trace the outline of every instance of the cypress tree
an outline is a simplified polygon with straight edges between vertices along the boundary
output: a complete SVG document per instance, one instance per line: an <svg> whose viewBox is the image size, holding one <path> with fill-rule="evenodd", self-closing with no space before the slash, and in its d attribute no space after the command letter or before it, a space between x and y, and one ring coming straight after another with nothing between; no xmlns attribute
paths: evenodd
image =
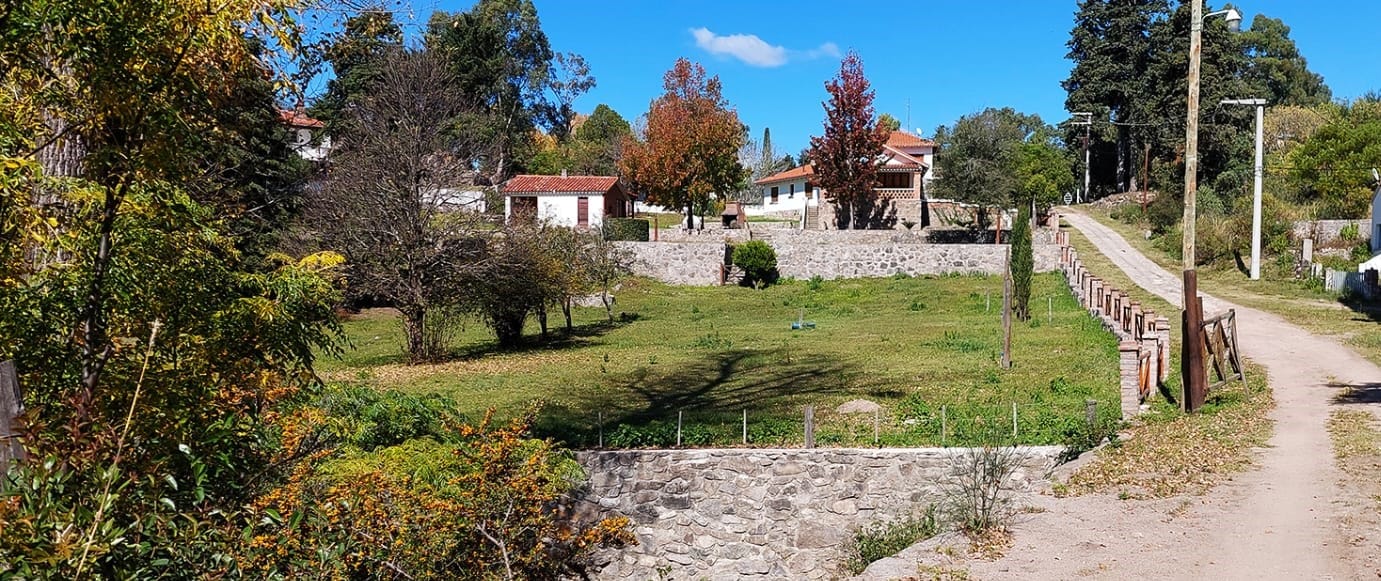
<svg viewBox="0 0 1381 581"><path fill-rule="evenodd" d="M1017 220L1012 229L1011 266L1013 285L1013 311L1019 320L1026 321L1030 318L1029 306L1034 263L1031 223L1032 219L1031 204L1027 201L1020 204Z"/></svg>

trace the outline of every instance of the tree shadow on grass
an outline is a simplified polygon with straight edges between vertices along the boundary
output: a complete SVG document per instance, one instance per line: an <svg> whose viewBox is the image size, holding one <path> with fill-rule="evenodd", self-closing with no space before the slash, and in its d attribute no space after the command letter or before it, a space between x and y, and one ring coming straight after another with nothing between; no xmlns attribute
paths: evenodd
<svg viewBox="0 0 1381 581"><path fill-rule="evenodd" d="M1369 301L1356 297L1350 296L1340 299L1340 302L1356 313L1367 318L1356 318L1357 321L1369 321L1377 323L1381 323L1381 301L1373 300Z"/></svg>
<svg viewBox="0 0 1381 581"><path fill-rule="evenodd" d="M542 351L554 351L601 345L600 337L630 323L637 318L632 318L613 322L603 321L578 325L568 330L563 325L550 328L548 335L545 339L530 328L524 335L520 344L511 346L503 346L493 339L467 345L454 351L451 359L477 359L496 354L518 354Z"/></svg>
<svg viewBox="0 0 1381 581"><path fill-rule="evenodd" d="M1336 390L1331 399L1335 405L1367 404L1381 404L1381 383L1376 382L1360 383L1352 383L1332 382L1327 385Z"/></svg>
<svg viewBox="0 0 1381 581"><path fill-rule="evenodd" d="M832 396L851 394L863 395L884 392L880 374L866 373L856 365L816 354L803 358L778 350L731 349L706 353L702 358L674 367L647 366L610 379L603 390L582 390L561 405L544 409L534 428L539 435L573 443L585 441L601 413L603 426L643 426L656 422L676 422L679 412L698 419L716 416L736 416L746 410L750 417L799 415L798 407Z"/></svg>

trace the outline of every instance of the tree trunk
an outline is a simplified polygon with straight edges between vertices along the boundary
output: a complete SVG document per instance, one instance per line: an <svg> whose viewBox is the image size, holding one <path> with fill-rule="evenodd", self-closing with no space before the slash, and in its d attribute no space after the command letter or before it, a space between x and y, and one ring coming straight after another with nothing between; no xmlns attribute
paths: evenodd
<svg viewBox="0 0 1381 581"><path fill-rule="evenodd" d="M572 308L572 300L567 296L562 302L563 313L565 318L566 329L568 332L573 331Z"/></svg>
<svg viewBox="0 0 1381 581"><path fill-rule="evenodd" d="M548 319L547 306L545 304L538 306L537 311L541 335L544 341L548 338Z"/></svg>
<svg viewBox="0 0 1381 581"><path fill-rule="evenodd" d="M687 230L691 230L695 229L695 225L693 207L693 203L689 202L686 204Z"/></svg>
<svg viewBox="0 0 1381 581"><path fill-rule="evenodd" d="M403 316L409 360L414 363L420 362L429 358L430 354L426 353L425 338L425 308L418 305L407 305L398 308Z"/></svg>
<svg viewBox="0 0 1381 581"><path fill-rule="evenodd" d="M612 303L609 286L606 284L602 295L601 300L605 307L608 320L611 325L614 321L614 317L612 311Z"/></svg>
<svg viewBox="0 0 1381 581"><path fill-rule="evenodd" d="M112 352L113 348L106 333L106 325L104 309L106 296L105 280L113 257L113 231L124 191L123 185L117 185L106 193L99 231L97 252L92 265L92 276L82 314L82 368L81 383L88 397L94 395L104 367Z"/></svg>
<svg viewBox="0 0 1381 581"><path fill-rule="evenodd" d="M1118 126L1117 132L1116 153L1116 188L1119 193L1128 191L1131 162L1130 164L1130 148L1128 131L1125 126Z"/></svg>

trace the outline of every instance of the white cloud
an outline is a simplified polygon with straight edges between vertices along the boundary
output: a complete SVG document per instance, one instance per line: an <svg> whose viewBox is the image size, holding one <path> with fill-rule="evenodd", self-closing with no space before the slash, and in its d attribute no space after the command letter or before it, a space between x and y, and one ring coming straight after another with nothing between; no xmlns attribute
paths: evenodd
<svg viewBox="0 0 1381 581"><path fill-rule="evenodd" d="M718 35L703 27L689 30L695 39L697 46L714 55L733 57L751 66L768 68L782 66L790 60L811 60L824 57L838 58L842 55L839 48L834 42L826 42L814 49L802 50L791 50L782 46L769 44L756 35L746 34Z"/></svg>
<svg viewBox="0 0 1381 581"><path fill-rule="evenodd" d="M732 56L751 66L764 67L777 67L785 64L788 59L788 51L784 47L770 44L755 35L748 34L718 35L703 27L690 30L695 39L696 45L712 54Z"/></svg>

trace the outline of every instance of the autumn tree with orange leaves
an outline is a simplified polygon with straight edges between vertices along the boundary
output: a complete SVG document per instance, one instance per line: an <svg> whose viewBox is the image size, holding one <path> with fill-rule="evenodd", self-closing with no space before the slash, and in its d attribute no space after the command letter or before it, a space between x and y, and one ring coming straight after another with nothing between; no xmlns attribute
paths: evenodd
<svg viewBox="0 0 1381 581"><path fill-rule="evenodd" d="M842 61L839 74L825 85L831 99L823 104L826 114L823 137L811 137L810 157L819 186L832 198L837 208L837 226L842 229L865 228L872 219L876 204L874 188L877 182L878 167L877 160L882 153L888 136L888 131L877 123L873 105L875 94L863 73L863 63L856 53L851 51Z"/></svg>
<svg viewBox="0 0 1381 581"><path fill-rule="evenodd" d="M733 191L744 178L744 170L737 157L745 137L745 131L736 114L722 95L719 77L707 77L703 66L681 57L664 76L665 93L653 101L645 117L645 128L641 136L626 138L621 168L637 192L646 192L649 203L685 209L688 226L694 224L695 208L706 206L714 194Z"/></svg>

